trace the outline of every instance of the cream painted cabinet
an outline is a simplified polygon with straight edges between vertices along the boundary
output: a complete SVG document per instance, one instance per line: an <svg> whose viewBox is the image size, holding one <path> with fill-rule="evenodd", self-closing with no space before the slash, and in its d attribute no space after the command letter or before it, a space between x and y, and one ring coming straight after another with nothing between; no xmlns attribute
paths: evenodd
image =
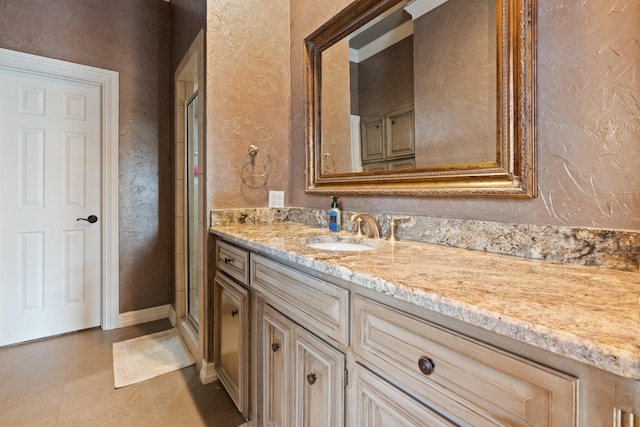
<svg viewBox="0 0 640 427"><path fill-rule="evenodd" d="M224 275L219 273L215 276L214 285L217 346L217 371L220 380L241 413L248 418L249 411L249 291Z"/></svg>
<svg viewBox="0 0 640 427"><path fill-rule="evenodd" d="M258 371L262 374L263 388L262 405L263 425L268 426L334 427L345 425L345 376L346 358L345 353L335 347L348 342L348 321L349 295L348 291L258 255L251 255L251 285L265 301L262 319L262 364Z"/></svg>
<svg viewBox="0 0 640 427"><path fill-rule="evenodd" d="M272 427L279 426L331 427L344 425L344 395L345 355L292 321L268 305L265 305L263 317L263 341L262 345L263 359L262 369L263 387L263 425Z"/></svg>
<svg viewBox="0 0 640 427"><path fill-rule="evenodd" d="M427 407L396 388L359 364L356 364L352 372L353 384L351 417L351 425L356 426L379 427L404 426L426 426L435 427L455 425Z"/></svg>
<svg viewBox="0 0 640 427"><path fill-rule="evenodd" d="M334 341L338 344L348 345L349 307L349 291L327 282L311 276L267 258L252 254L251 258L250 281L251 287L264 297L265 301L292 320L326 341Z"/></svg>
<svg viewBox="0 0 640 427"><path fill-rule="evenodd" d="M353 350L359 362L373 369L381 371L387 380L404 392L422 401L425 405L459 425L474 426L548 426L569 427L577 424L577 379L573 377L462 336L363 297L356 296L353 303L354 329Z"/></svg>
<svg viewBox="0 0 640 427"><path fill-rule="evenodd" d="M411 168L415 166L414 119L413 109L410 105L401 108L376 115L362 118L361 127L361 147L362 163L364 171L372 171Z"/></svg>
<svg viewBox="0 0 640 427"><path fill-rule="evenodd" d="M614 415L614 427L640 427L640 381L627 379L617 378L615 384Z"/></svg>
<svg viewBox="0 0 640 427"><path fill-rule="evenodd" d="M302 328L297 326L295 341L295 368L294 383L296 388L295 397L295 421L294 425L308 427L336 427L344 425L344 397L345 355Z"/></svg>
<svg viewBox="0 0 640 427"><path fill-rule="evenodd" d="M387 125L387 142L386 155L388 159L407 156L412 156L415 154L414 139L414 129L413 108L406 110L401 110L390 114L386 117Z"/></svg>
<svg viewBox="0 0 640 427"><path fill-rule="evenodd" d="M374 117L372 118L365 118L362 122L362 159L363 163L374 161L379 161L385 159L385 135L383 123L384 123L383 118L379 117Z"/></svg>
<svg viewBox="0 0 640 427"><path fill-rule="evenodd" d="M271 427L284 427L293 425L293 397L295 389L295 381L292 375L293 371L293 345L295 324L267 304L264 309L262 321L263 335L262 350L263 362L262 366L263 394L263 425Z"/></svg>
<svg viewBox="0 0 640 427"><path fill-rule="evenodd" d="M640 427L640 382L623 378L558 355L524 345L473 327L453 322L428 310L399 303L393 298L341 281L339 286L308 268L289 264L229 245L221 247L218 273L214 282L215 294L218 374L226 389L244 414L248 405L248 355L253 351L251 367L256 374L251 399L258 426L385 426L503 426L588 427L593 426ZM248 346L250 305L253 311L252 349ZM247 283L234 280L221 271L228 271ZM249 304L247 292L253 297Z"/></svg>
<svg viewBox="0 0 640 427"><path fill-rule="evenodd" d="M249 280L249 252L245 250L219 240L216 243L216 268L240 283L247 285Z"/></svg>

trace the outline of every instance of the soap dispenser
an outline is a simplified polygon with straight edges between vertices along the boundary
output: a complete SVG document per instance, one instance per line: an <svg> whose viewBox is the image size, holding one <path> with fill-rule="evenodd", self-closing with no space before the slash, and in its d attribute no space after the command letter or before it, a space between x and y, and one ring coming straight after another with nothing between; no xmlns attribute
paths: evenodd
<svg viewBox="0 0 640 427"><path fill-rule="evenodd" d="M329 230L333 232L338 232L341 228L341 212L338 203L338 196L332 196L332 201L331 208L329 211Z"/></svg>

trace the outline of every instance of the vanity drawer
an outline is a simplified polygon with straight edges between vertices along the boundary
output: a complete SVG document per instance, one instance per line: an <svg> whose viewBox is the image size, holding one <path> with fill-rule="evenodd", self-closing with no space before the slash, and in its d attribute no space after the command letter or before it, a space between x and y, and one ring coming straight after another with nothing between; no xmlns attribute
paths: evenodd
<svg viewBox="0 0 640 427"><path fill-rule="evenodd" d="M305 274L263 257L253 254L251 260L251 286L261 293L268 302L287 316L307 329L322 337L328 337L344 345L348 345L349 292L345 289Z"/></svg>
<svg viewBox="0 0 640 427"><path fill-rule="evenodd" d="M438 408L458 424L478 426L576 426L577 379L446 330L376 302L357 296L354 299L354 352L364 364L379 370L400 388Z"/></svg>
<svg viewBox="0 0 640 427"><path fill-rule="evenodd" d="M441 427L454 427L455 425L427 407L416 401L367 369L356 363L352 371L353 375L352 409L351 413L353 426L381 427L392 426L418 426Z"/></svg>
<svg viewBox="0 0 640 427"><path fill-rule="evenodd" d="M217 269L223 271L233 278L243 284L248 285L249 279L249 252L220 240L217 240L216 245L216 265Z"/></svg>

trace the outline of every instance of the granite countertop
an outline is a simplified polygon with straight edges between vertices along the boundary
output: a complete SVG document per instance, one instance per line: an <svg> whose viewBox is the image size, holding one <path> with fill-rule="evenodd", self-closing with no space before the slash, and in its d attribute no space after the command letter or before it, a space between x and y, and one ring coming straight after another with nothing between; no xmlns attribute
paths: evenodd
<svg viewBox="0 0 640 427"><path fill-rule="evenodd" d="M212 227L211 232L230 241L267 254L273 255L462 321L567 357L626 378L640 380L640 274L535 260L408 241L391 242L364 238L363 242L380 246L373 251L335 253L305 247L308 240L340 239L351 241L358 238L348 232L332 233L325 229L287 222L267 224L239 224Z"/></svg>

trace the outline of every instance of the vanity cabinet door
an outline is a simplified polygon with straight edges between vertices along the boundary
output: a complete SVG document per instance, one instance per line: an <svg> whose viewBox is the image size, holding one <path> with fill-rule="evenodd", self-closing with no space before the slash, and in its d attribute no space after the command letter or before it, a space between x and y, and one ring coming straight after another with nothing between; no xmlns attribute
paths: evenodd
<svg viewBox="0 0 640 427"><path fill-rule="evenodd" d="M386 170L388 165L386 161L381 161L383 162L379 162L369 163L363 164L363 170L366 172L382 171Z"/></svg>
<svg viewBox="0 0 640 427"><path fill-rule="evenodd" d="M416 157L412 157L410 158L397 160L388 162L388 170L409 169L414 168L416 167L415 158Z"/></svg>
<svg viewBox="0 0 640 427"><path fill-rule="evenodd" d="M361 365L356 364L353 370L352 416L351 425L355 427L368 427L423 426L438 427L455 425L433 411L391 385Z"/></svg>
<svg viewBox="0 0 640 427"><path fill-rule="evenodd" d="M263 425L270 427L285 427L293 425L293 410L292 404L295 388L293 373L292 354L295 324L270 306L265 304L262 324L263 336L262 350L263 354Z"/></svg>
<svg viewBox="0 0 640 427"><path fill-rule="evenodd" d="M306 427L336 427L344 425L344 399L345 355L339 351L300 327L297 326L295 339L296 361L295 383L296 387L295 406L295 426Z"/></svg>
<svg viewBox="0 0 640 427"><path fill-rule="evenodd" d="M387 128L388 132L387 139L387 157L392 158L404 156L410 156L415 154L414 141L413 109L400 112L387 116Z"/></svg>
<svg viewBox="0 0 640 427"><path fill-rule="evenodd" d="M640 427L640 381L624 378L616 378L614 404L614 427Z"/></svg>
<svg viewBox="0 0 640 427"><path fill-rule="evenodd" d="M376 117L374 118L363 118L362 125L362 161L367 162L384 159L385 157L385 135L383 125L384 122L382 117Z"/></svg>
<svg viewBox="0 0 640 427"><path fill-rule="evenodd" d="M216 307L218 346L217 358L218 364L217 369L220 380L241 413L247 417L249 411L248 398L249 384L248 380L249 360L248 346L249 338L249 294L247 290L221 274L217 274L214 283L216 303Z"/></svg>

